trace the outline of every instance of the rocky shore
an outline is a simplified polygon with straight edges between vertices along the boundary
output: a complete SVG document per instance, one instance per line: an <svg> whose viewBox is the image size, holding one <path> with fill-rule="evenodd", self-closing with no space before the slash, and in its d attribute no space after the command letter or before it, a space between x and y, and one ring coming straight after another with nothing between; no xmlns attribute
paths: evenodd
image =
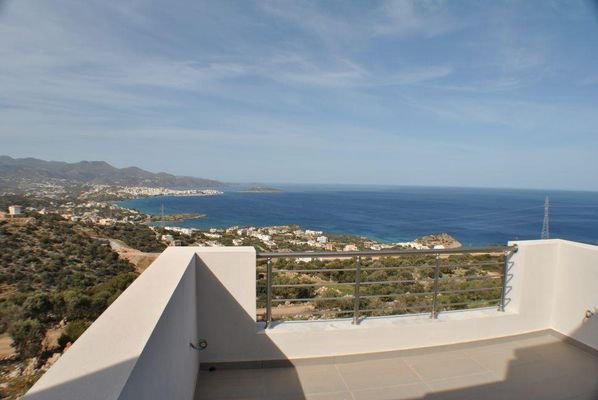
<svg viewBox="0 0 598 400"><path fill-rule="evenodd" d="M424 236L417 239L414 241L429 248L440 248L438 247L447 248L457 248L462 247L461 243L453 237L447 233L442 233L438 234L433 234Z"/></svg>

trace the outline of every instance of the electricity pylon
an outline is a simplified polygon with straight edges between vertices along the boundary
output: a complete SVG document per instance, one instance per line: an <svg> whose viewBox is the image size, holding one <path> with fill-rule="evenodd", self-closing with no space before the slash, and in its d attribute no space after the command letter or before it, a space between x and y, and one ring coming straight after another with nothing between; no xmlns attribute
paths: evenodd
<svg viewBox="0 0 598 400"><path fill-rule="evenodd" d="M549 198L548 195L545 199L544 208L544 217L542 230L541 235L541 239L549 239Z"/></svg>

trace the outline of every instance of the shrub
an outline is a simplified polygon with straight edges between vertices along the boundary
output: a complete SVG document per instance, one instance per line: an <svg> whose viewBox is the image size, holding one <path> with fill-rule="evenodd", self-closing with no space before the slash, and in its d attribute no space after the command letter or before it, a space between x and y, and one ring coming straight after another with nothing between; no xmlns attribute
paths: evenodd
<svg viewBox="0 0 598 400"><path fill-rule="evenodd" d="M37 356L41 350L42 345L41 344L44 337L44 330L40 322L34 319L28 319L26 320L20 320L15 322L9 330L9 333L12 338L15 347L21 358L29 358Z"/></svg>
<svg viewBox="0 0 598 400"><path fill-rule="evenodd" d="M69 342L72 343L80 337L86 329L90 326L90 322L81 320L77 320L69 322L66 326L64 330L58 340L58 344L62 347L65 347Z"/></svg>
<svg viewBox="0 0 598 400"><path fill-rule="evenodd" d="M45 293L35 292L26 299L23 304L23 314L25 318L34 318L44 323L55 319L53 304L49 295Z"/></svg>
<svg viewBox="0 0 598 400"><path fill-rule="evenodd" d="M94 318L92 306L92 301L91 297L85 294L78 292L72 292L68 294L68 298L65 294L65 299L67 306L67 310L66 317L70 320L88 319L89 318L93 319Z"/></svg>

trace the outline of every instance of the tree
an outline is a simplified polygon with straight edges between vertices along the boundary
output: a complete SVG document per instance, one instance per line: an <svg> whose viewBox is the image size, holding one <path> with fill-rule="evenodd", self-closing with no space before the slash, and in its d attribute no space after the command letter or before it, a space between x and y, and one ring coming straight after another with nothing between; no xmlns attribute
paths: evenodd
<svg viewBox="0 0 598 400"><path fill-rule="evenodd" d="M87 295L77 291L67 291L64 296L66 305L66 317L71 320L76 320L83 319L94 318L92 307L92 301L91 297Z"/></svg>
<svg viewBox="0 0 598 400"><path fill-rule="evenodd" d="M79 320L75 321L72 321L67 324L63 332L59 338L58 343L61 347L65 347L68 342L72 343L80 337L83 333L90 325L90 323L86 321Z"/></svg>
<svg viewBox="0 0 598 400"><path fill-rule="evenodd" d="M23 304L23 314L25 318L34 318L42 322L48 322L55 319L54 310L54 306L49 295L45 293L36 292L28 297Z"/></svg>
<svg viewBox="0 0 598 400"><path fill-rule="evenodd" d="M44 337L44 330L40 322L34 319L29 319L25 320L20 320L15 322L10 329L9 333L13 340L14 346L17 350L21 358L29 358L37 356L40 352L42 347L42 341Z"/></svg>

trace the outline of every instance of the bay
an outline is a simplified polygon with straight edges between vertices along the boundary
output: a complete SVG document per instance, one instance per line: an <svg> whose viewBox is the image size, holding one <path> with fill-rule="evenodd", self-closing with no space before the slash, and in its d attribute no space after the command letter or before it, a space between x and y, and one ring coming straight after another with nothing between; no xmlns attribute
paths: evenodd
<svg viewBox="0 0 598 400"><path fill-rule="evenodd" d="M342 234L364 236L383 242L409 241L424 235L443 232L449 233L466 246L504 244L510 240L539 239L544 215L544 198L549 195L550 237L598 244L598 192L553 191L504 189L346 185L271 185L283 191L270 193L256 192L244 192L231 188L222 195L206 197L151 197L120 202L119 205L151 214L160 214L163 205L166 214L185 213L207 214L206 218L182 221L175 225L203 229L236 226L264 226L296 224L305 229L321 230L329 234Z"/></svg>

